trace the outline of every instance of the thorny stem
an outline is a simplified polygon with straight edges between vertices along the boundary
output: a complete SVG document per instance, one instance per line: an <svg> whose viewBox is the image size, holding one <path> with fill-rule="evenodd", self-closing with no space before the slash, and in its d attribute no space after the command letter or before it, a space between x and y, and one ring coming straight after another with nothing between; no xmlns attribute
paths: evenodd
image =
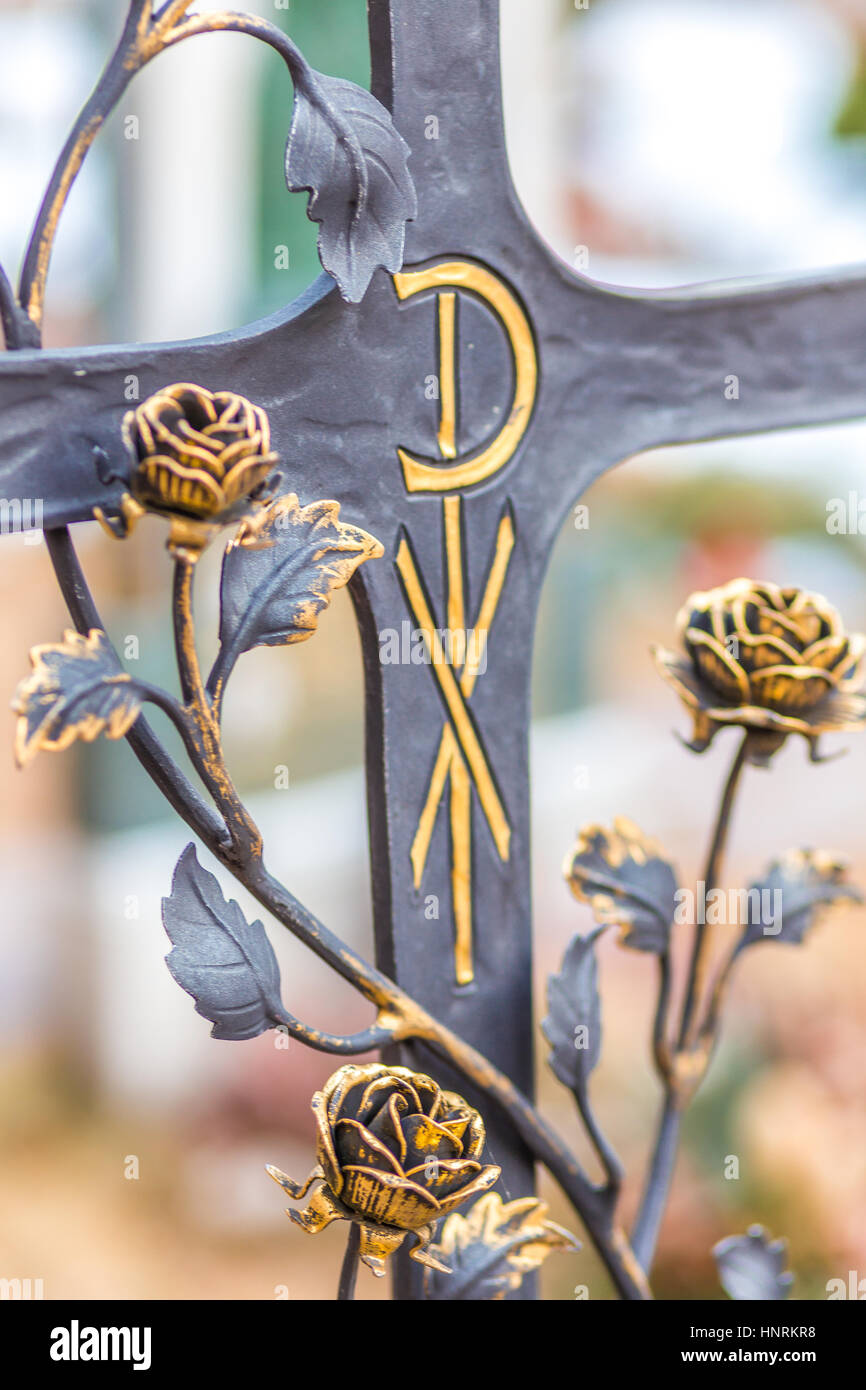
<svg viewBox="0 0 866 1390"><path fill-rule="evenodd" d="M378 1008L377 1026L354 1039L338 1040L347 1054L353 1041L360 1042L359 1051L417 1038L498 1104L537 1160L548 1169L576 1210L620 1297L629 1301L652 1298L647 1280L622 1231L614 1225L608 1190L593 1185L568 1147L511 1081L481 1054L430 1015L390 979L337 938L268 873L259 855L237 856L234 844L226 839L224 827L170 758L140 716L126 736L141 764L205 845L278 921ZM46 532L48 548L62 592L77 630L105 629L86 582L67 528ZM329 1037L306 1029L305 1040L330 1052ZM182 652L190 650L183 620L179 632ZM182 574L175 579L184 604L187 578ZM195 686L195 670L190 666L183 677Z"/></svg>
<svg viewBox="0 0 866 1390"><path fill-rule="evenodd" d="M353 1221L350 1225L346 1248L342 1264L337 1296L338 1301L354 1300L359 1258L360 1236L360 1227L358 1223Z"/></svg>
<svg viewBox="0 0 866 1390"><path fill-rule="evenodd" d="M668 956L662 957L659 996L654 1029L655 1060L664 1082L664 1102L644 1191L632 1233L632 1247L644 1271L650 1271L677 1157L682 1115L703 1079L714 1045L720 999L721 979L713 994L703 1026L696 1025L697 1011L704 997L713 942L704 922L697 922L694 936L675 1054L671 1058L666 1037L670 990L670 966ZM704 888L706 896L718 883L736 794L747 757L749 730L744 730L723 790L704 871Z"/></svg>

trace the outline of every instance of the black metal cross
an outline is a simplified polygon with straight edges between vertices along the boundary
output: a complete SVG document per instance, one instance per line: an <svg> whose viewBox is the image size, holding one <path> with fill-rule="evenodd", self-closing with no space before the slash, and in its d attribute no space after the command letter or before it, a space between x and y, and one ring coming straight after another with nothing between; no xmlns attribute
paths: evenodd
<svg viewBox="0 0 866 1390"><path fill-rule="evenodd" d="M367 764L377 962L436 1016L490 1056L529 1095L533 1088L528 737L533 628L548 557L566 512L594 479L628 455L655 446L866 415L861 363L866 347L866 274L836 273L785 284L640 293L603 288L567 268L528 223L511 183L502 128L497 0L369 0L373 88L409 145L420 210L409 228L403 273L378 272L361 304L346 304L325 275L296 303L248 329L194 342L42 352L24 350L0 356L0 492L6 498L41 498L47 528L117 509L123 484L103 481L120 460L125 378L137 375L142 397L177 380L240 392L266 409L289 482L303 500L336 497L345 515L384 542L385 559L363 567L353 582L367 680ZM520 1141L490 1114L490 1146L512 1197L532 1191L532 1164ZM739 399L724 390L731 373L740 379Z"/></svg>

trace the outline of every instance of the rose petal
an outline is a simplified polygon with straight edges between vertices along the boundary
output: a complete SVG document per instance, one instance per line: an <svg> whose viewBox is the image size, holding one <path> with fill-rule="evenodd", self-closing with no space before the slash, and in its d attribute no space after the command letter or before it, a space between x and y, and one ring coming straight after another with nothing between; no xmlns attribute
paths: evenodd
<svg viewBox="0 0 866 1390"><path fill-rule="evenodd" d="M207 389L190 383L177 383L160 392L160 398L174 402L195 425L197 418L201 420L201 428L208 422L216 419L217 413L215 404L217 397Z"/></svg>
<svg viewBox="0 0 866 1390"><path fill-rule="evenodd" d="M498 1180L501 1174L501 1169L495 1165L488 1165L482 1169L475 1179L464 1188L447 1196L439 1203L440 1213L443 1215L465 1201L492 1187Z"/></svg>
<svg viewBox="0 0 866 1390"><path fill-rule="evenodd" d="M767 606L762 596L753 590L742 593L730 602L730 613L734 632L741 641L755 635L773 637L794 642L797 646L801 645L796 622L774 606Z"/></svg>
<svg viewBox="0 0 866 1390"><path fill-rule="evenodd" d="M461 1155L468 1158L477 1159L483 1149L486 1137L484 1123L480 1114L475 1110L458 1094L451 1092L443 1093L445 1107L438 1121L461 1142Z"/></svg>
<svg viewBox="0 0 866 1390"><path fill-rule="evenodd" d="M696 629L689 629L686 634L686 644L693 658L696 667L703 679L716 690L731 700L749 700L749 680L744 670L717 639Z"/></svg>
<svg viewBox="0 0 866 1390"><path fill-rule="evenodd" d="M399 1093L407 1100L409 1111L419 1112L421 1108L420 1100L413 1086L406 1079L389 1072L369 1082L363 1093L357 1112L357 1119L369 1124L378 1112L387 1102L391 1094Z"/></svg>
<svg viewBox="0 0 866 1390"><path fill-rule="evenodd" d="M817 668L805 667L776 666L754 673L751 680L753 696L755 703L787 713L797 713L811 708L820 702L833 686L833 680L830 674Z"/></svg>
<svg viewBox="0 0 866 1390"><path fill-rule="evenodd" d="M724 641L724 632L717 631L717 621L720 615L719 610L715 607L703 609L697 607L690 609L685 631L690 627L715 637L719 640Z"/></svg>
<svg viewBox="0 0 866 1390"><path fill-rule="evenodd" d="M337 1070L329 1079L322 1091L327 1103L327 1113L332 1125L340 1115L350 1118L357 1118L357 1110L366 1087L370 1080L387 1072L388 1068L382 1063L372 1063L368 1065L347 1064Z"/></svg>
<svg viewBox="0 0 866 1390"><path fill-rule="evenodd" d="M762 729L776 729L794 733L810 733L812 728L806 717L797 718L766 707L755 705L732 706L706 708L705 715L715 725L730 725Z"/></svg>
<svg viewBox="0 0 866 1390"><path fill-rule="evenodd" d="M389 1098L386 1105L382 1106L368 1126L370 1133L374 1134L399 1160L401 1165L405 1165L407 1145L401 1127L402 1116L407 1111L409 1103L404 1096L394 1093Z"/></svg>
<svg viewBox="0 0 866 1390"><path fill-rule="evenodd" d="M148 458L138 465L135 487L140 497L153 500L153 505L168 509L184 510L192 514L212 515L222 509L225 499L221 488L206 472L197 468L187 468L180 462L162 454Z"/></svg>
<svg viewBox="0 0 866 1390"><path fill-rule="evenodd" d="M378 1277L384 1276L386 1261L399 1249L405 1238L405 1232L359 1222L360 1230L359 1259Z"/></svg>
<svg viewBox="0 0 866 1390"><path fill-rule="evenodd" d="M416 1229L439 1215L439 1205L434 1197L418 1184L404 1177L380 1172L364 1167L347 1166L344 1170L344 1187L340 1199L354 1210L376 1223L408 1230Z"/></svg>
<svg viewBox="0 0 866 1390"><path fill-rule="evenodd" d="M394 1154L374 1135L358 1121L342 1117L336 1123L334 1130L334 1141L338 1162L342 1169L349 1165L362 1166L401 1175L403 1169Z"/></svg>
<svg viewBox="0 0 866 1390"><path fill-rule="evenodd" d="M235 465L223 479L222 488L228 504L249 494L268 477L272 469L274 460L271 458L262 460L259 456L243 461Z"/></svg>
<svg viewBox="0 0 866 1390"><path fill-rule="evenodd" d="M850 644L848 638L843 636L824 637L807 647L804 651L802 657L802 664L836 673L839 665L844 663L849 651Z"/></svg>
<svg viewBox="0 0 866 1390"><path fill-rule="evenodd" d="M866 721L866 698L860 695L844 695L834 692L817 706L796 716L760 706L720 707L706 709L706 715L718 725L737 725L796 733L813 738L823 733L853 731L861 728Z"/></svg>
<svg viewBox="0 0 866 1390"><path fill-rule="evenodd" d="M708 692L691 661L677 655L658 645L651 645L650 653L659 673L665 681L673 687L683 702L691 709L699 707L707 702Z"/></svg>
<svg viewBox="0 0 866 1390"><path fill-rule="evenodd" d="M845 659L834 669L838 687L847 690L855 690L862 684L866 659L866 638L859 634L852 634L848 640L849 649Z"/></svg>
<svg viewBox="0 0 866 1390"><path fill-rule="evenodd" d="M407 1146L404 1168L408 1170L424 1163L425 1159L432 1156L441 1159L459 1158L462 1154L462 1143L439 1123L424 1115L416 1114L402 1117L402 1130Z"/></svg>
<svg viewBox="0 0 866 1390"><path fill-rule="evenodd" d="M788 612L795 617L804 616L817 618L821 626L820 636L844 634L844 627L837 609L821 595L804 590L791 589L783 591L786 596L790 595L788 602Z"/></svg>
<svg viewBox="0 0 866 1390"><path fill-rule="evenodd" d="M761 635L759 636L742 636L738 638L737 660L743 669L749 674L764 667L783 664L798 665L803 664L803 654L788 642L779 637Z"/></svg>
<svg viewBox="0 0 866 1390"><path fill-rule="evenodd" d="M441 1202L443 1198L469 1185L481 1170L481 1164L476 1161L466 1159L442 1160L435 1158L428 1158L424 1165L408 1170L405 1176L421 1185Z"/></svg>
<svg viewBox="0 0 866 1390"><path fill-rule="evenodd" d="M442 1101L442 1094L439 1086L433 1079L422 1073L412 1074L411 1082L419 1098L422 1112L426 1114L433 1119L438 1119Z"/></svg>
<svg viewBox="0 0 866 1390"><path fill-rule="evenodd" d="M427 1244L433 1239L433 1228L424 1226L411 1234L415 1243L409 1251L410 1258L426 1267L445 1274L449 1274L453 1271L434 1257L426 1248Z"/></svg>
<svg viewBox="0 0 866 1390"><path fill-rule="evenodd" d="M336 1220L346 1219L347 1213L345 1209L326 1185L322 1185L312 1196L306 1208L302 1211L287 1208L287 1213L292 1221L308 1233L315 1235Z"/></svg>
<svg viewBox="0 0 866 1390"><path fill-rule="evenodd" d="M195 429L191 423L185 418L180 418L175 427L178 433L184 441L194 444L207 453L210 458L216 452L208 433Z"/></svg>
<svg viewBox="0 0 866 1390"><path fill-rule="evenodd" d="M227 431L227 437L219 453L220 462L227 471L239 461L257 457L261 458L260 451L261 441L260 436L256 433L249 435L243 433L237 438Z"/></svg>
<svg viewBox="0 0 866 1390"><path fill-rule="evenodd" d="M312 1098L311 1106L316 1121L317 1133L317 1156L329 1184L339 1196L342 1186L342 1179L334 1145L331 1127L327 1113L327 1100L324 1092L315 1092Z"/></svg>
<svg viewBox="0 0 866 1390"><path fill-rule="evenodd" d="M483 1119L478 1112L474 1112L470 1120L469 1129L463 1139L463 1152L466 1157L472 1159L480 1159L486 1142L486 1131Z"/></svg>

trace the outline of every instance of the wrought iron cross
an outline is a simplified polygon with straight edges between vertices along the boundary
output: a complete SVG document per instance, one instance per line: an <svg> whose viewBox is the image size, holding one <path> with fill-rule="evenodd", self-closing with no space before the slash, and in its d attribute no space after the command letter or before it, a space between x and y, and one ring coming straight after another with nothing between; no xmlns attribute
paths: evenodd
<svg viewBox="0 0 866 1390"><path fill-rule="evenodd" d="M0 491L6 497L41 497L47 529L118 512L123 489L120 432L126 377L137 375L143 396L179 380L239 392L266 409L288 479L303 501L333 496L347 517L382 540L385 558L360 570L352 587L363 647L367 690L367 771L377 964L443 1022L485 1053L530 1097L533 1089L528 736L533 629L548 556L568 509L599 475L633 453L655 446L852 418L866 413L860 363L866 346L866 274L829 273L796 282L639 293L600 286L574 272L550 251L525 216L511 182L503 137L497 0L369 0L373 87L409 146L418 205L399 274L378 271L361 303L346 304L325 274L296 302L263 322L207 340L62 351L21 350L0 356ZM490 1148L512 1196L533 1190L532 1160L524 1141L490 1114ZM733 372L740 380L739 400L727 399L724 381ZM424 138L430 115L438 121L438 139Z"/></svg>

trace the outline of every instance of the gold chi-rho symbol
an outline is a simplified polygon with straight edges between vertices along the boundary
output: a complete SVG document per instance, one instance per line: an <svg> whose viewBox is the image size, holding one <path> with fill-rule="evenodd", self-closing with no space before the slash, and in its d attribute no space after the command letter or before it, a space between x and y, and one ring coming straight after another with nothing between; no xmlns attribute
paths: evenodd
<svg viewBox="0 0 866 1390"><path fill-rule="evenodd" d="M418 458L402 447L398 452L408 493L442 494L446 565L446 628L435 623L408 537L401 538L395 561L418 629L422 634L447 713L411 849L414 886L421 888L438 811L448 787L450 794L451 878L455 936L455 972L457 983L468 984L474 977L471 828L473 786L501 861L509 859L511 829L483 746L467 708L482 668L489 632L499 604L515 541L514 519L507 505L499 519L494 554L472 628L467 631L462 494L498 473L512 457L528 426L537 391L538 367L532 331L520 303L502 281L483 266L468 261L448 260L393 276L397 294L401 302L423 292L437 292L440 420L437 437L440 459ZM495 437L465 456L458 455L457 302L460 291L480 299L497 317L511 346L515 391L505 423ZM443 645L442 631L451 639Z"/></svg>

